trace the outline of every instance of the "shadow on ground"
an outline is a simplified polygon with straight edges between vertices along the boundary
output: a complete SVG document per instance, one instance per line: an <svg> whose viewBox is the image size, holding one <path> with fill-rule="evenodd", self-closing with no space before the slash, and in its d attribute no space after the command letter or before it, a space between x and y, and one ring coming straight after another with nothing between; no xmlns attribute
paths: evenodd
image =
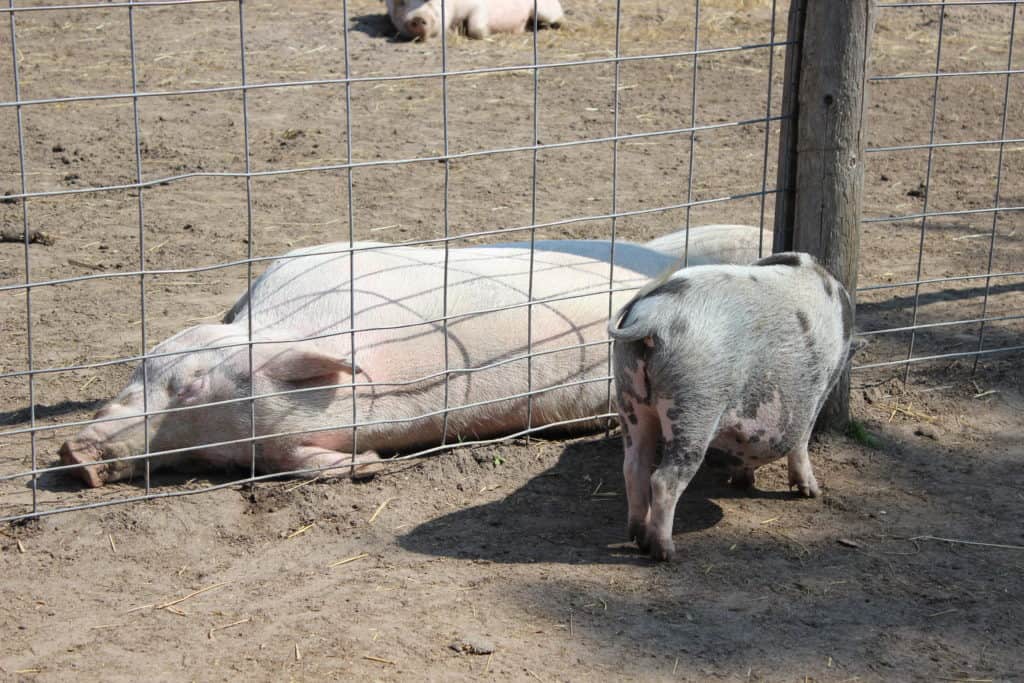
<svg viewBox="0 0 1024 683"><path fill-rule="evenodd" d="M388 15L384 14L369 14L351 17L352 28L373 38L390 38L392 43L399 40L397 32Z"/></svg>
<svg viewBox="0 0 1024 683"><path fill-rule="evenodd" d="M1015 626L1024 616L1019 583L1021 549L944 542L941 537L1020 545L1024 540L1016 523L1021 495L1014 475L1022 463L1021 437L982 439L977 443L940 443L895 425L875 424L880 446L873 450L829 434L816 443L812 459L827 488L820 501L785 501L786 491L742 493L717 484L713 472L702 472L684 494L677 512L674 536L680 556L674 563L651 563L623 541L625 514L618 440L568 443L553 467L499 501L457 511L427 522L398 539L402 548L423 554L504 563L558 563L562 568L535 580L511 573L504 591L532 621L562 625L547 637L563 639L634 676L674 678L677 670L688 680L778 680L774 671L799 671L817 680L902 678L910 671L922 680L1016 680L1022 673L1018 656L1024 636ZM764 484L774 488L781 480L776 472Z"/></svg>
<svg viewBox="0 0 1024 683"><path fill-rule="evenodd" d="M610 439L579 441L566 444L555 465L501 500L456 511L425 523L399 538L400 546L407 550L428 555L478 559L501 563L526 563L549 562L575 564L650 563L633 544L626 542L626 497L622 489L621 448L618 436ZM709 469L702 469L688 487L677 507L674 534L678 544L686 545L688 535L714 527L722 520L723 510L709 498L795 499L788 491L738 491L724 484L719 473Z"/></svg>
<svg viewBox="0 0 1024 683"><path fill-rule="evenodd" d="M79 411L95 411L106 401L99 399L85 401L67 400L51 405L35 404L35 419L40 420L60 416ZM27 426L31 416L30 410L27 406L16 410L0 412L0 426Z"/></svg>

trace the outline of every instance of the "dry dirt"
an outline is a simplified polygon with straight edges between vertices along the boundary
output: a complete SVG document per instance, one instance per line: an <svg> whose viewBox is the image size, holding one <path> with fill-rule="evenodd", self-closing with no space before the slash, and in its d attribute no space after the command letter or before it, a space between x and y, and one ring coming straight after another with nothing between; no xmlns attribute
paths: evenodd
<svg viewBox="0 0 1024 683"><path fill-rule="evenodd" d="M985 355L974 374L970 357L914 365L906 386L899 365L854 374L853 412L869 436L821 436L811 455L824 496L800 501L786 491L784 466L765 467L751 496L702 475L683 496L676 518L677 562L654 566L624 542L625 510L617 437L504 444L438 455L363 483L282 481L64 514L0 527L0 672L10 680L289 680L358 679L403 680L1020 680L1024 678L1023 377L1020 353ZM116 190L0 203L0 229L20 230L24 218L55 241L30 247L31 282L122 271L212 265L348 237L347 173L335 170L255 177L249 242L245 179L201 175L143 189L145 243L140 247L138 190ZM34 192L132 183L137 179L131 99L23 106L28 190ZM126 10L18 13L18 64L22 99L132 91ZM103 278L32 290L33 367L56 367L132 356L142 343L138 278ZM238 4L137 8L135 22L139 91L170 91L239 83ZM229 92L140 98L142 177L245 170L242 95ZM252 170L263 171L344 163L347 143L343 85L250 90L247 101ZM341 3L245 2L247 80L259 83L342 77L345 71ZM429 157L442 153L441 83L426 79L358 82L351 87L352 156L357 161ZM354 171L355 238L419 240L443 235L443 164L429 161ZM454 153L531 144L533 76L513 71L449 78L449 148ZM531 223L531 153L514 152L451 162L448 215L451 235ZM994 229L993 273L1022 270L1024 217L1014 210L929 219L920 270L923 278L985 273ZM611 135L614 67L603 63L540 72L540 140L549 143ZM604 143L541 150L537 162L536 222L610 212L612 146ZM147 278L145 338L149 345L195 321L217 318L245 288L246 268L237 267ZM689 126L691 59L627 61L620 70L620 134ZM685 202L690 140L684 134L620 142L616 207L620 212ZM704 130L697 135L692 192L695 200L727 197L761 190L765 141L763 123ZM702 56L698 80L698 125L757 119L766 112L767 49ZM440 68L439 44L394 42L378 1L352 0L349 39L353 76L429 73ZM935 151L927 201L929 212L993 207L999 146L944 147ZM935 133L938 142L1000 138L1005 75L942 79ZM1011 7L949 9L941 68L965 71L1006 70ZM868 143L871 147L928 143L933 81L878 81L871 86ZM39 425L85 419L126 380L130 364L36 376L33 387ZM923 73L934 71L937 9L880 10L872 74ZM983 312L984 278L921 287L919 323L1021 315L1024 287L1019 276L993 279ZM927 150L869 155L865 216L907 215L924 210ZM623 3L622 52L631 55L681 51L693 46L692 2L640 0ZM568 26L537 37L542 62L592 59L613 55L615 30L612 0L566 0ZM865 225L860 285L904 282L917 276L920 220ZM701 47L767 43L771 14L766 0L704 0ZM28 423L29 389L25 377L0 378L0 476L31 469ZM534 41L530 35L449 41L450 69L530 63ZM0 374L26 369L26 293L0 290ZM912 324L914 288L862 291L857 321L864 331ZM68 478L43 475L39 492L42 509L140 495L135 483L86 492ZM938 326L916 335L915 355L974 350L979 325ZM16 111L0 107L0 194L20 192ZM697 206L691 223L761 222L762 200L755 196ZM642 241L684 224L687 212L675 210L619 219L618 235ZM1024 148L1013 142L1003 150L999 203L1024 206ZM879 335L857 360L862 365L906 358L909 334ZM158 477L154 491L171 494L230 482L232 477L201 473ZM26 282L24 246L0 242L0 286ZM32 509L25 479L0 483L0 517ZM1024 139L1021 75L1011 76L1005 138ZM610 221L590 220L541 229L539 236L608 237ZM1021 344L1020 319L988 324L985 348ZM41 466L54 462L67 428L41 432L35 441ZM0 60L0 101L14 100L11 60ZM775 49L772 112L778 112L783 50ZM768 188L775 175L777 123L768 133ZM1013 69L1024 69L1024 32L1016 31ZM464 242L511 239L517 232ZM771 225L772 195L762 209Z"/></svg>

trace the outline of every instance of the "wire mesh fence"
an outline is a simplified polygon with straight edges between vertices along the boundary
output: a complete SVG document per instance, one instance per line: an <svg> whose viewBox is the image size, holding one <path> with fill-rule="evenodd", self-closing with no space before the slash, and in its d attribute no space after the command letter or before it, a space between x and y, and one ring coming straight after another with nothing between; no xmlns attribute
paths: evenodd
<svg viewBox="0 0 1024 683"><path fill-rule="evenodd" d="M787 3L768 0L581 2L568 5L566 26L479 41L447 33L429 42L400 42L375 1L283 3L221 0L57 4L8 0L10 55L0 80L0 170L6 193L0 216L21 244L0 244L0 308L4 321L0 378L0 520L236 486L293 471L311 474L374 449L406 460L460 445L524 437L541 430L601 425L612 415L605 322L618 300L691 246L685 231L672 254L653 257L635 245L694 225L738 223L757 226L756 245L767 250L773 216ZM1013 87L1017 2L881 4L874 48L864 249L860 325L876 340L859 367L877 372L922 360L1019 349L1020 264L1014 219L1019 222L1020 110ZM113 451L125 480L102 472L103 488L83 491L77 481L97 470L58 460L59 446L86 431L126 424L125 412L93 413L123 389L142 386L119 402L130 406L138 447ZM304 363L328 363L330 372L284 384L258 380L263 362L289 348L306 352ZM955 100L969 112L1002 113L994 129L950 118L939 84L955 73L957 82L982 81L987 89ZM160 473L156 466L199 447L211 461L236 467L195 479ZM216 357L216 386L232 388L192 403L196 359ZM232 335L170 337L195 325L215 332L225 319ZM932 47L930 67L908 70L924 43ZM602 240L587 252L552 240ZM979 182L939 181L970 167ZM998 149L994 163L958 155ZM982 199L982 176L995 171L995 187ZM309 303L328 298L333 318ZM970 342L945 332L971 330ZM280 450L295 456L270 465Z"/></svg>
<svg viewBox="0 0 1024 683"><path fill-rule="evenodd" d="M884 265L861 261L860 323L879 350L860 369L900 369L903 380L910 378L912 365L921 362L945 371L965 363L972 370L982 360L1024 350L1021 322L1024 300L1021 264L1022 194L1021 127L1024 104L1020 97L1020 2L960 2L878 3L879 30L872 54L869 100L873 103L867 124L868 146L864 241L887 241L894 255Z"/></svg>

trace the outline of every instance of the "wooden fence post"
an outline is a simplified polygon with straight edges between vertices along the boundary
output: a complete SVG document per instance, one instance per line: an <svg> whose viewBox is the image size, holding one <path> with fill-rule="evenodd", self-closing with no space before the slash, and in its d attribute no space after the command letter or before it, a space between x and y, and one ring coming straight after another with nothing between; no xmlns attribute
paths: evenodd
<svg viewBox="0 0 1024 683"><path fill-rule="evenodd" d="M797 132L801 48L803 36L807 0L791 0L786 38L787 42L782 103L779 150L777 177L777 189L774 221L773 252L791 251L793 247L793 230L795 205Z"/></svg>
<svg viewBox="0 0 1024 683"><path fill-rule="evenodd" d="M783 103L795 103L794 120L789 123L790 138L780 140L779 186L781 191L776 209L775 250L790 249L812 253L854 295L856 289L864 166L864 125L868 47L875 16L874 0L794 0L797 15L803 13L798 58L794 60L798 76L787 80ZM849 419L849 374L848 370L823 408L818 428L845 429ZM791 13L790 25L800 18ZM787 55L787 77L791 62ZM796 96L788 90L796 86Z"/></svg>

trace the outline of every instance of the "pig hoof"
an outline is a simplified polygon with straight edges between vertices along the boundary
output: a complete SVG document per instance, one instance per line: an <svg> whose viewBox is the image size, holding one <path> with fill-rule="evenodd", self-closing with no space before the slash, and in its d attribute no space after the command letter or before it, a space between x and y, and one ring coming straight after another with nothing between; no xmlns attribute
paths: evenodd
<svg viewBox="0 0 1024 683"><path fill-rule="evenodd" d="M796 487L798 494L803 497L812 498L820 497L820 489L815 479L812 479L806 482L796 481L790 481L790 488Z"/></svg>
<svg viewBox="0 0 1024 683"><path fill-rule="evenodd" d="M755 484L755 476L753 470L742 470L732 474L730 484L735 488L743 490L749 490L754 488Z"/></svg>
<svg viewBox="0 0 1024 683"><path fill-rule="evenodd" d="M648 540L648 536L646 526L643 522L630 522L628 527L627 536L630 541L635 541L640 552L645 554L649 552L650 545Z"/></svg>
<svg viewBox="0 0 1024 683"><path fill-rule="evenodd" d="M61 446L59 453L62 465L81 465L87 463L94 463L101 458L100 450L95 444L79 441L68 441ZM67 470L69 474L79 477L88 487L96 488L104 485L106 477L107 465L94 464Z"/></svg>
<svg viewBox="0 0 1024 683"><path fill-rule="evenodd" d="M351 469L351 479L358 481L367 480L371 479L381 472L385 470L385 463L381 462L372 463L357 465Z"/></svg>
<svg viewBox="0 0 1024 683"><path fill-rule="evenodd" d="M816 483L812 482L813 483L798 485L798 490L801 496L809 498L815 498L820 496L820 489Z"/></svg>
<svg viewBox="0 0 1024 683"><path fill-rule="evenodd" d="M669 539L663 542L655 540L650 545L650 549L649 554L652 559L656 561L670 561L674 558L675 552L673 540Z"/></svg>

